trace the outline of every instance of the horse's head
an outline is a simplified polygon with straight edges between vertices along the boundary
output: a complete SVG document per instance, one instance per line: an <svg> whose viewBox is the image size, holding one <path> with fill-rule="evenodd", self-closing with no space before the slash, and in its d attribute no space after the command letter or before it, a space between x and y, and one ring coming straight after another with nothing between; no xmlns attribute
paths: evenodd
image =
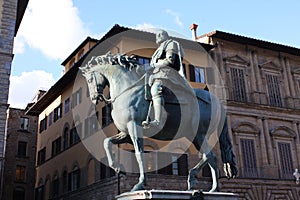
<svg viewBox="0 0 300 200"><path fill-rule="evenodd" d="M86 72L83 72L82 74L85 78L86 79L90 95L90 98L93 104L97 104L99 100L102 101L106 98L104 97L103 93L103 89L108 85L108 81L107 80L100 72L94 71L90 71Z"/></svg>

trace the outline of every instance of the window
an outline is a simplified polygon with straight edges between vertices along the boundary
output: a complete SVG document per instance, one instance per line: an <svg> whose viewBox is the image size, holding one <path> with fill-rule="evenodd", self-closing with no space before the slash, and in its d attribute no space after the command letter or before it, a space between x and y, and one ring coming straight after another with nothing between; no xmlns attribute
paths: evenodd
<svg viewBox="0 0 300 200"><path fill-rule="evenodd" d="M19 182L25 182L25 168L26 170L25 166L18 166L20 165L16 166L16 169L15 180Z"/></svg>
<svg viewBox="0 0 300 200"><path fill-rule="evenodd" d="M44 163L45 162L46 154L46 147L45 147L39 151L38 154L38 159L37 164L40 165Z"/></svg>
<svg viewBox="0 0 300 200"><path fill-rule="evenodd" d="M82 93L82 88L78 89L75 93L72 94L72 108L73 108L81 103Z"/></svg>
<svg viewBox="0 0 300 200"><path fill-rule="evenodd" d="M111 168L107 166L101 162L100 165L100 178L101 180L115 176L115 171Z"/></svg>
<svg viewBox="0 0 300 200"><path fill-rule="evenodd" d="M40 121L40 132L39 130L40 133L45 130L47 129L47 117L46 115L44 119Z"/></svg>
<svg viewBox="0 0 300 200"><path fill-rule="evenodd" d="M49 126L51 126L53 122L53 113L52 111L49 115Z"/></svg>
<svg viewBox="0 0 300 200"><path fill-rule="evenodd" d="M90 185L94 183L95 181L95 162L94 160L90 160L88 164L88 171L87 175L88 173L87 180L87 184Z"/></svg>
<svg viewBox="0 0 300 200"><path fill-rule="evenodd" d="M178 165L179 167L178 160L177 156L173 155L171 156L172 160L172 174L174 175L178 175L179 173L179 168Z"/></svg>
<svg viewBox="0 0 300 200"><path fill-rule="evenodd" d="M35 195L35 199L38 200L44 200L44 186L42 185L43 186L38 186L40 187L36 188Z"/></svg>
<svg viewBox="0 0 300 200"><path fill-rule="evenodd" d="M189 64L190 80L191 82L206 83L205 79L205 75L204 68L196 66L190 65Z"/></svg>
<svg viewBox="0 0 300 200"><path fill-rule="evenodd" d="M16 154L20 157L26 157L27 146L27 142L18 142L18 154Z"/></svg>
<svg viewBox="0 0 300 200"><path fill-rule="evenodd" d="M80 141L81 127L82 129L81 124L81 123L75 127L73 127L70 131L70 145L73 145L79 142Z"/></svg>
<svg viewBox="0 0 300 200"><path fill-rule="evenodd" d="M64 171L62 177L63 191L63 193L66 193L68 190L68 175L67 171Z"/></svg>
<svg viewBox="0 0 300 200"><path fill-rule="evenodd" d="M65 104L64 108L64 112L65 114L69 112L70 103L70 99L68 97L65 101L65 102L64 106Z"/></svg>
<svg viewBox="0 0 300 200"><path fill-rule="evenodd" d="M54 122L55 122L62 117L62 104L59 105L59 106L54 109L54 120L53 118Z"/></svg>
<svg viewBox="0 0 300 200"><path fill-rule="evenodd" d="M61 152L61 137L59 137L59 138L52 142L52 156L54 156Z"/></svg>
<svg viewBox="0 0 300 200"><path fill-rule="evenodd" d="M52 197L58 197L59 195L59 180L57 176L55 176L52 184Z"/></svg>
<svg viewBox="0 0 300 200"><path fill-rule="evenodd" d="M292 155L291 150L290 143L282 142L278 142L278 147L280 162L280 167L282 178L293 178L293 168Z"/></svg>
<svg viewBox="0 0 300 200"><path fill-rule="evenodd" d="M137 56L138 63L141 65L144 65L145 69L149 68L150 64L150 58L143 57L139 56Z"/></svg>
<svg viewBox="0 0 300 200"><path fill-rule="evenodd" d="M29 119L25 117L20 117L20 128L23 130L28 130L29 126Z"/></svg>
<svg viewBox="0 0 300 200"><path fill-rule="evenodd" d="M80 170L77 166L69 175L69 190L72 191L77 190L80 186Z"/></svg>
<svg viewBox="0 0 300 200"><path fill-rule="evenodd" d="M170 164L165 167L161 169L158 169L157 173L160 174L170 175L174 175L187 176L188 174L187 154L183 154L165 153L161 153L157 156L159 160L163 160L170 163Z"/></svg>
<svg viewBox="0 0 300 200"><path fill-rule="evenodd" d="M25 192L24 188L20 187L18 187L14 189L13 194L13 200L25 200Z"/></svg>
<svg viewBox="0 0 300 200"><path fill-rule="evenodd" d="M256 160L256 156L255 149L254 140L252 139L242 139L240 140L241 144L241 147L243 163L243 168L244 177L256 177L258 176Z"/></svg>
<svg viewBox="0 0 300 200"><path fill-rule="evenodd" d="M96 114L92 116L87 118L86 120L85 118L85 136L87 137L93 134L97 131L98 131L98 112L96 112Z"/></svg>
<svg viewBox="0 0 300 200"><path fill-rule="evenodd" d="M280 84L278 76L269 74L266 74L266 77L268 89L269 101L270 105L280 107L282 107L281 93L280 90Z"/></svg>
<svg viewBox="0 0 300 200"><path fill-rule="evenodd" d="M68 148L69 146L69 140L68 142L69 138L68 140L69 136L69 129L67 126L64 130L63 137L63 148L64 150Z"/></svg>
<svg viewBox="0 0 300 200"><path fill-rule="evenodd" d="M107 104L109 105L104 105L106 106L102 107L102 127L104 127L112 123L113 121L111 115L111 104Z"/></svg>
<svg viewBox="0 0 300 200"><path fill-rule="evenodd" d="M244 69L236 68L230 68L231 77L232 81L232 99L239 102L245 102L247 101L246 96L245 77L244 74Z"/></svg>

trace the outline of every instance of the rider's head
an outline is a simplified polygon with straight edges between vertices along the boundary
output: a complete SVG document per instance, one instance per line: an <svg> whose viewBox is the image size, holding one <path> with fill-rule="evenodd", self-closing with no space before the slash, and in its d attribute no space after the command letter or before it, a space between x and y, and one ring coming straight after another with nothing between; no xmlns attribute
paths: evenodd
<svg viewBox="0 0 300 200"><path fill-rule="evenodd" d="M167 40L168 38L169 40L169 36L167 32L163 30L160 30L160 31L156 33L156 42L158 45Z"/></svg>

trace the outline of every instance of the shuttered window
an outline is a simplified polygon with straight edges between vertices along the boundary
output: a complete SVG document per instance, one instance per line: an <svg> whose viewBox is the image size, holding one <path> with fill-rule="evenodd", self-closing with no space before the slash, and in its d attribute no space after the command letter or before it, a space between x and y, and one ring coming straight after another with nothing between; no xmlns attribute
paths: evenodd
<svg viewBox="0 0 300 200"><path fill-rule="evenodd" d="M282 107L282 102L280 88L280 84L278 76L269 74L266 74L266 78L267 82L268 90L269 101L270 105L280 107Z"/></svg>
<svg viewBox="0 0 300 200"><path fill-rule="evenodd" d="M278 143L278 147L280 162L280 169L282 178L293 178L293 166L292 159L291 148L289 143L279 142Z"/></svg>
<svg viewBox="0 0 300 200"><path fill-rule="evenodd" d="M232 95L232 99L235 101L241 102L245 102L247 101L246 96L245 78L244 73L244 69L236 68L230 68L231 75L232 81L232 86L233 90Z"/></svg>
<svg viewBox="0 0 300 200"><path fill-rule="evenodd" d="M245 177L256 177L258 176L257 165L255 149L254 140L252 139L242 139L240 140L241 144L241 147L243 163L243 170L242 170L244 178Z"/></svg>

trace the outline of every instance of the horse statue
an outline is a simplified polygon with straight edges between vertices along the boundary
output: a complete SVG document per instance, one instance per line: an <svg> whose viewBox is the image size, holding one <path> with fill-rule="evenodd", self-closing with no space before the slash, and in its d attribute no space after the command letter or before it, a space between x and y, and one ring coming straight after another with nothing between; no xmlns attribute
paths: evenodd
<svg viewBox="0 0 300 200"><path fill-rule="evenodd" d="M165 102L165 116L163 129L159 130L144 129L141 124L147 117L151 108L151 102L146 99L145 80L147 77L147 70L133 58L125 55L115 55L110 54L92 57L88 63L79 68L87 82L92 103L96 104L100 101L104 101L112 104L112 110L111 114L115 125L120 132L117 134L104 140L104 146L107 156L109 166L119 173L120 171L120 166L114 159L112 151L112 145L129 143L133 145L139 169L139 181L134 186L131 191L143 190L145 186L145 167L143 137L147 137L154 138L159 140L168 141L184 137L188 139L203 156L199 163L189 171L188 178L188 190L194 190L197 183L197 174L207 163L210 167L212 176L212 187L210 192L219 191L219 176L216 155L212 152L212 148L208 143L209 138L215 130L218 132L221 152L221 157L224 164L225 175L229 178L234 178L237 174L237 169L228 130L225 110L216 96L204 90L198 89L194 89L194 93L188 93L179 85L171 89L164 88L165 93L168 93ZM108 85L111 99L107 99L103 94L103 89ZM221 116L224 120L220 123L215 119ZM216 124L213 128L209 128L209 124Z"/></svg>

